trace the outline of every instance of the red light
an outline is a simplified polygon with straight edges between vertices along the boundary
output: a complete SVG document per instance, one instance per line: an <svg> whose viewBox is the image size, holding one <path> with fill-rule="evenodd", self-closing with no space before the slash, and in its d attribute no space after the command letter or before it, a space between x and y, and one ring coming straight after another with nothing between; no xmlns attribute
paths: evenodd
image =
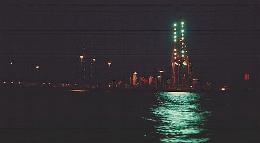
<svg viewBox="0 0 260 143"><path fill-rule="evenodd" d="M247 81L251 78L250 77L249 73L245 73L244 76L244 80Z"/></svg>

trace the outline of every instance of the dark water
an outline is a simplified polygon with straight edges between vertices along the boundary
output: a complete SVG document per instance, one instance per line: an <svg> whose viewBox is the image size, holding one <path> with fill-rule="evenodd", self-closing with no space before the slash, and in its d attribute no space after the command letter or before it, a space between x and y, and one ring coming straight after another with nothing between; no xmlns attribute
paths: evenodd
<svg viewBox="0 0 260 143"><path fill-rule="evenodd" d="M205 142L247 142L249 143L260 142L260 113L259 98L256 93L205 93L171 92L152 93L144 92L110 92L106 93L102 92L89 94L84 92L75 92L56 90L38 90L40 89L14 90L6 89L0 91L0 138L1 142L37 143L56 142L71 142L75 143L82 142L138 142L142 143L173 142L190 142L194 143Z"/></svg>

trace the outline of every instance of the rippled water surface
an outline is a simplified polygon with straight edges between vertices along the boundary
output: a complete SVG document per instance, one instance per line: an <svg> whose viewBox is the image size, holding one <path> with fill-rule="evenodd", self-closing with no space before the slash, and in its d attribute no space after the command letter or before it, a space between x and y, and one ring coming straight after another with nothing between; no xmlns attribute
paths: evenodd
<svg viewBox="0 0 260 143"><path fill-rule="evenodd" d="M242 93L224 93L220 92L208 93L168 92L155 93L148 91L132 91L128 92L124 91L115 91L111 92L101 91L90 93L83 91L69 91L50 89L6 89L0 91L0 142L39 143L51 142L74 143L85 143L89 142L94 143L114 143L118 142L123 143L202 143L206 142L223 143L260 143L259 132L260 118L259 98L258 94L246 92Z"/></svg>
<svg viewBox="0 0 260 143"><path fill-rule="evenodd" d="M163 92L156 95L158 98L157 100L158 104L152 107L151 111L154 119L154 120L158 122L154 125L157 133L160 134L161 142L205 142L210 141L206 134L207 130L205 127L204 123L207 118L210 114L210 111L202 110L198 101L200 97L197 93L181 92Z"/></svg>

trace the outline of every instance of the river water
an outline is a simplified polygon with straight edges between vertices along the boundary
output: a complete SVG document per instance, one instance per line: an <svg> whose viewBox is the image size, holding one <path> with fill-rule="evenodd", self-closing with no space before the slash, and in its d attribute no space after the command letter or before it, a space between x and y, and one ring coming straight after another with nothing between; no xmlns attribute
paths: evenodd
<svg viewBox="0 0 260 143"><path fill-rule="evenodd" d="M159 134L161 138L160 137L161 142L206 142L210 140L207 127L205 125L208 118L211 114L211 111L203 110L199 103L200 95L195 93L181 92L164 92L158 94L158 99L157 103L151 110L151 114L152 118L147 119L156 122L154 126L156 130L157 134Z"/></svg>
<svg viewBox="0 0 260 143"><path fill-rule="evenodd" d="M107 92L93 93L47 90L38 90L1 90L0 103L0 140L7 142L24 142L28 143L47 142L115 142L165 143L192 143L215 142L242 142L255 143L260 142L259 98L256 93L233 93L224 92L213 93L167 92L152 93L146 92Z"/></svg>

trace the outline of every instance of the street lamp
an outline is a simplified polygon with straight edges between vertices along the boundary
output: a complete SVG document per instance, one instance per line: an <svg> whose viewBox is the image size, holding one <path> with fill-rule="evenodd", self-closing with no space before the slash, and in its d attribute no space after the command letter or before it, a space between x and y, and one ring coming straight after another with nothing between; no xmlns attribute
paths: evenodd
<svg viewBox="0 0 260 143"><path fill-rule="evenodd" d="M82 55L79 56L82 63L84 56Z"/></svg>
<svg viewBox="0 0 260 143"><path fill-rule="evenodd" d="M107 77L108 81L108 86L111 87L110 81L111 83L112 78L111 75L112 77L111 73L112 75L111 70L111 68L110 70L112 62L110 61L107 62L108 68L108 79Z"/></svg>
<svg viewBox="0 0 260 143"><path fill-rule="evenodd" d="M160 87L162 87L163 89L164 85L164 80L163 82L164 78L164 75L163 77L164 70L160 70L159 73L159 74L158 78Z"/></svg>
<svg viewBox="0 0 260 143"><path fill-rule="evenodd" d="M39 70L40 68L39 64L38 66L37 64L35 67L36 70Z"/></svg>
<svg viewBox="0 0 260 143"><path fill-rule="evenodd" d="M39 82L40 78L40 71L39 73L40 69L40 66L39 65L35 65L35 67L34 67L36 72L35 73L35 78L36 82Z"/></svg>
<svg viewBox="0 0 260 143"><path fill-rule="evenodd" d="M112 62L109 61L107 64L108 64L108 67L111 67Z"/></svg>

